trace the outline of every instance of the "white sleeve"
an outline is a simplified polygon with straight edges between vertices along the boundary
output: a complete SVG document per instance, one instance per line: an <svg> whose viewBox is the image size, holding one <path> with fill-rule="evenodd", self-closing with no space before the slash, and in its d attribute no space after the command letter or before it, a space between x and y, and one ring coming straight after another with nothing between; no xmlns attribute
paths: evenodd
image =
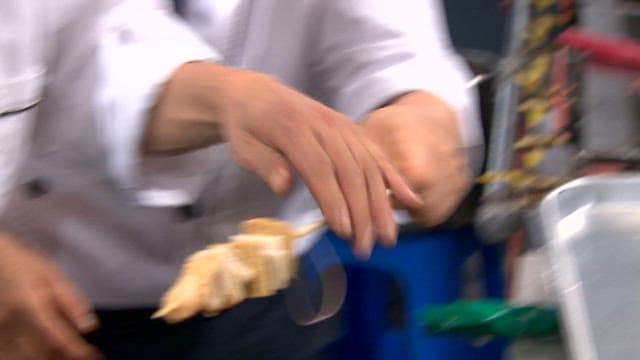
<svg viewBox="0 0 640 360"><path fill-rule="evenodd" d="M173 7L163 1L143 0L120 1L102 17L98 30L98 77L96 102L95 106L99 138L103 140L108 159L109 172L119 187L133 191L144 205L168 206L179 205L190 202L202 181L203 167L196 165L206 160L202 152L195 152L184 156L158 160L143 159L140 155L141 143L150 110L154 104L161 88L179 66L190 61L216 61L220 58L219 54L190 31L173 12ZM179 164L190 164L186 168Z"/></svg>
<svg viewBox="0 0 640 360"><path fill-rule="evenodd" d="M329 94L330 105L354 118L359 118L398 95L415 90L425 90L441 98L456 111L465 145L470 147L482 144L482 137L475 91L467 89L466 83L471 79L471 74L462 59L456 55L450 43L442 5L439 0L400 0L390 1L368 0L326 0L320 42L316 56L320 60L314 64L314 70L322 80L325 94Z"/></svg>

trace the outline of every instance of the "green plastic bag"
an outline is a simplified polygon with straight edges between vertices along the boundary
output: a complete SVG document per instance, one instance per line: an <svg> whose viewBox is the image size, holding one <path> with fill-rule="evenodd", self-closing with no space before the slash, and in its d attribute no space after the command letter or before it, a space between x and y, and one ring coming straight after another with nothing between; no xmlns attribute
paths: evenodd
<svg viewBox="0 0 640 360"><path fill-rule="evenodd" d="M481 301L461 301L441 306L431 307L422 312L422 317L425 328L430 334L444 334L457 335L474 338L487 336L512 339L523 338L534 338L558 335L559 331L557 310L548 308L533 306L514 306L501 301L491 300L483 300Z"/></svg>

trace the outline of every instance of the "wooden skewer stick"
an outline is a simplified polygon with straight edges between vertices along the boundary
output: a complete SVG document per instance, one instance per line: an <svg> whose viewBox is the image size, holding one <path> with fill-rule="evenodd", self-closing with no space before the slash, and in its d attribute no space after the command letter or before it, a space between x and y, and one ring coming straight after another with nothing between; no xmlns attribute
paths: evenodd
<svg viewBox="0 0 640 360"><path fill-rule="evenodd" d="M321 218L311 223L294 230L293 234L293 238L299 238L303 236L307 235L327 225L325 218ZM390 197L393 196L393 192L389 189L386 189L386 195Z"/></svg>
<svg viewBox="0 0 640 360"><path fill-rule="evenodd" d="M293 234L293 238L299 238L309 234L325 226L326 222L324 218L321 218L321 219L306 225L294 230Z"/></svg>

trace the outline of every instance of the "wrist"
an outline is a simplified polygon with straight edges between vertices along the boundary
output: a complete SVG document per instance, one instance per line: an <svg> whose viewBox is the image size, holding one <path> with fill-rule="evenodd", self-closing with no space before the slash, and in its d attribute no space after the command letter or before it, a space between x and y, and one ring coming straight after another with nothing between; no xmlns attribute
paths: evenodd
<svg viewBox="0 0 640 360"><path fill-rule="evenodd" d="M172 153L185 151L223 141L221 121L225 117L224 110L225 94L224 89L221 65L201 62L189 62L179 67L165 85L150 113L149 121L144 140L143 147L146 151L154 153Z"/></svg>
<svg viewBox="0 0 640 360"><path fill-rule="evenodd" d="M425 91L414 91L400 96L391 101L388 106L400 106L410 108L418 114L422 115L425 117L440 119L454 123L456 123L456 117L455 112L451 106L442 99L436 95Z"/></svg>
<svg viewBox="0 0 640 360"><path fill-rule="evenodd" d="M383 107L371 113L364 122L365 128L375 128L378 132L383 131L391 131L392 127L401 126L413 126L424 127L426 131L433 130L456 137L461 138L457 116L452 107L439 97L428 92L422 91L414 91L397 97L392 100ZM379 115L375 113L390 114L389 116L370 116L373 115ZM397 115L402 113L402 117Z"/></svg>

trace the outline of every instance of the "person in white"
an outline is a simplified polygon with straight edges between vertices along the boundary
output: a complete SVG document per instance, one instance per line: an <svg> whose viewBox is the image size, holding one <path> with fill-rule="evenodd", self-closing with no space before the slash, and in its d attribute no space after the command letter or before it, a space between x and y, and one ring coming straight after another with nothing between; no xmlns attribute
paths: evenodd
<svg viewBox="0 0 640 360"><path fill-rule="evenodd" d="M62 273L55 264L23 246L8 230L0 227L0 359L46 359L58 354L67 358L94 358L99 356L98 352L82 340L81 334L89 332L97 325L90 303ZM55 46L56 40L49 34L56 28L46 5L38 1L23 0L0 2L0 108L0 211L3 211L21 165L29 150L31 133L46 83L46 60L48 49Z"/></svg>
<svg viewBox="0 0 640 360"><path fill-rule="evenodd" d="M48 67L47 81L38 110L32 148L8 204L1 221L8 234L0 242L0 358L93 358L99 353L80 336L98 325L91 308L125 314L128 309L153 308L174 278L184 257L210 243L227 239L239 221L258 216L275 216L297 223L318 204L331 227L345 238L353 238L354 251L367 257L375 238L392 245L397 234L385 188L390 187L398 206L408 208L416 220L429 226L444 221L466 194L477 147L481 142L473 94L464 87L468 74L451 49L445 34L440 4L434 0L406 0L393 2L329 0L187 1L182 9L185 19L201 37L195 36L163 1L57 1L44 16L46 44L41 65ZM276 328L287 320L277 299L262 299L192 326L163 328L168 335L159 340L133 320L123 321L134 329L91 340L108 356L120 359L154 351L168 358L203 358L199 348L216 348L215 335L222 339L215 354L222 356L222 343L239 355L294 359L310 352L310 332L287 325L273 334L286 337L252 336L252 329L268 324ZM119 336L135 341L137 336L146 336L148 346L120 352ZM203 342L175 345L185 331L200 340L203 331L217 333ZM21 23L3 22L4 34L19 34ZM3 64L12 53L2 53Z"/></svg>
<svg viewBox="0 0 640 360"><path fill-rule="evenodd" d="M4 32L0 38L0 50L3 58L0 64L0 134L3 144L0 153L0 163L2 167L0 174L0 207L3 206L21 161L27 151L29 140L29 132L32 126L35 115L35 107L40 100L42 89L44 85L44 44L41 37L41 32L45 30L40 22L42 18L37 8L31 6L30 2L10 2L3 5L0 17L2 24L8 28L22 29L22 31L11 34Z"/></svg>

